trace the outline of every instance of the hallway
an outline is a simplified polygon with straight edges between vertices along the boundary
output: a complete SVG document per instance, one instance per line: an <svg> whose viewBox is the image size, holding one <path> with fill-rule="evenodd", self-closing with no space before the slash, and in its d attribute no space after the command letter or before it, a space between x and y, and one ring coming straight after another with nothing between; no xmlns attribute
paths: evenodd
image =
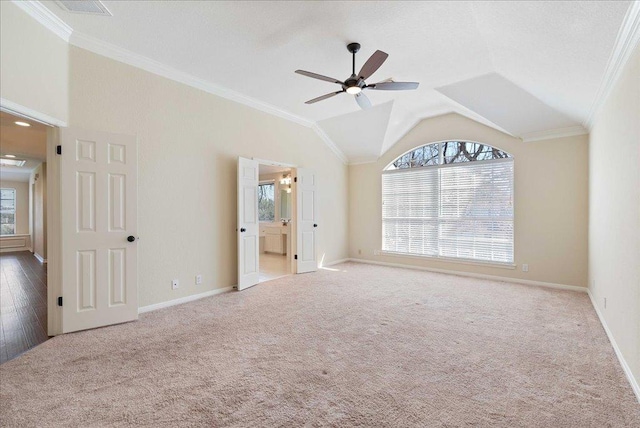
<svg viewBox="0 0 640 428"><path fill-rule="evenodd" d="M0 364L15 357L47 340L47 306L46 265L41 263L28 251L0 253Z"/></svg>

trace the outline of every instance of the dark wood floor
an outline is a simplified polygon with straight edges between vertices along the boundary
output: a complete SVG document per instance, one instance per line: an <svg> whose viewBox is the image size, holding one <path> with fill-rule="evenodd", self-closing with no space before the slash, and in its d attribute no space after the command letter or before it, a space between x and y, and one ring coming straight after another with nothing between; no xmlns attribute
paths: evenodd
<svg viewBox="0 0 640 428"><path fill-rule="evenodd" d="M0 253L0 364L19 355L29 349L47 340L47 302L46 265L41 264L29 251Z"/></svg>

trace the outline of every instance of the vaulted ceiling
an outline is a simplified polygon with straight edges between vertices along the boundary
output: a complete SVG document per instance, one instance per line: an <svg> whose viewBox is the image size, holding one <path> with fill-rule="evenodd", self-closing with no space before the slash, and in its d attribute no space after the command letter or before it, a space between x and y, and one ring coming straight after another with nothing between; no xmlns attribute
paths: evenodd
<svg viewBox="0 0 640 428"><path fill-rule="evenodd" d="M183 1L169 2L103 1L113 16L97 16L65 12L53 0L41 2L74 30L70 42L83 47L110 46L149 59L195 78L236 92L299 119L315 123L352 162L375 160L421 119L454 111L523 139L556 129L583 132L599 89L621 25L631 2L346 2L226 2ZM343 94L312 105L303 104L306 100L340 89L337 85L293 74L299 68L344 80L351 74L351 58L345 44L356 41L363 45L356 59L357 70L377 48L390 56L370 80L420 81L418 91L368 91L374 108L362 112L351 95Z"/></svg>

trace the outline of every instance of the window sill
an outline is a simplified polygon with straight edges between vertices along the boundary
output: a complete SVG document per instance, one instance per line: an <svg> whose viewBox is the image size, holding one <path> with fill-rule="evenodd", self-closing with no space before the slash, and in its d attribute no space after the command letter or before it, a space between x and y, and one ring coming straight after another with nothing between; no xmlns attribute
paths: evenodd
<svg viewBox="0 0 640 428"><path fill-rule="evenodd" d="M379 250L378 255L390 256L408 258L422 259L431 261L461 264L482 266L496 268L514 270L516 269L517 265L513 263L507 263L484 261L468 259L459 258L419 255Z"/></svg>

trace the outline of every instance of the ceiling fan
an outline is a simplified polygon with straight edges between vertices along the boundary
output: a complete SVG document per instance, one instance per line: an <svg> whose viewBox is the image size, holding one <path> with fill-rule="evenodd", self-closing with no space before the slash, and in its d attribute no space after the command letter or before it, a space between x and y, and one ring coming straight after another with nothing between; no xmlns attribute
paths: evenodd
<svg viewBox="0 0 640 428"><path fill-rule="evenodd" d="M324 95L305 102L305 104L312 104L332 97L341 93L347 93L355 96L356 101L363 110L371 107L371 103L367 96L361 91L366 90L408 90L417 89L419 82L395 82L390 79L370 85L366 84L365 80L375 73L388 57L387 53L377 50L372 55L365 63L358 74L355 73L355 56L361 46L359 43L351 43L347 45L348 51L352 53L353 57L352 62L352 73L350 77L344 81L303 70L297 70L294 72L309 77L338 84L342 86L342 90L330 93Z"/></svg>

